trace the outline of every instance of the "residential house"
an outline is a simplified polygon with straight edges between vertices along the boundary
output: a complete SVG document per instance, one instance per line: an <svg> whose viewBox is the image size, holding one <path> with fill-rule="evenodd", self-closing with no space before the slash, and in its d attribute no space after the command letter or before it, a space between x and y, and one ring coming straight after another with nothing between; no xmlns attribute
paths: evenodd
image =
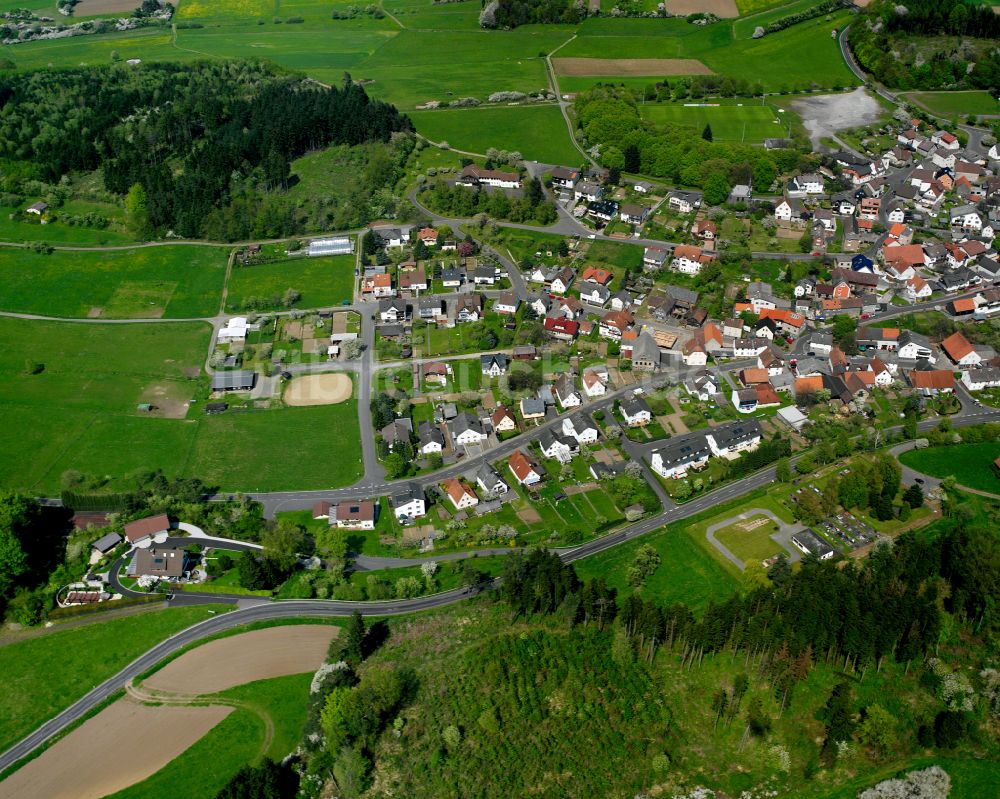
<svg viewBox="0 0 1000 799"><path fill-rule="evenodd" d="M743 389L735 389L732 391L731 398L732 403L738 412L746 414L756 411L758 403L757 397L757 393L754 388L747 388Z"/></svg>
<svg viewBox="0 0 1000 799"><path fill-rule="evenodd" d="M917 301L931 297L933 292L928 282L918 274L916 274L907 279L903 290L905 297L911 301Z"/></svg>
<svg viewBox="0 0 1000 799"><path fill-rule="evenodd" d="M394 294L391 277L388 273L383 273L362 277L362 292L376 298L388 297Z"/></svg>
<svg viewBox="0 0 1000 799"><path fill-rule="evenodd" d="M521 450L517 450L508 458L508 467L515 478L521 485L530 486L539 483L543 477L543 473L538 465L525 453Z"/></svg>
<svg viewBox="0 0 1000 799"><path fill-rule="evenodd" d="M719 382L717 377L707 370L701 370L685 383L685 388L689 394L702 401L710 401L719 391Z"/></svg>
<svg viewBox="0 0 1000 799"><path fill-rule="evenodd" d="M576 337L579 327L579 322L561 317L546 317L543 323L544 328L554 339L565 341L571 341Z"/></svg>
<svg viewBox="0 0 1000 799"><path fill-rule="evenodd" d="M553 186L563 189L573 190L581 177L578 170L560 166L553 169L551 173L552 181Z"/></svg>
<svg viewBox="0 0 1000 799"><path fill-rule="evenodd" d="M899 358L905 360L930 359L933 355L928 337L904 329L899 335L897 351Z"/></svg>
<svg viewBox="0 0 1000 799"><path fill-rule="evenodd" d="M401 444L410 442L410 437L412 433L412 420L408 417L396 419L381 429L380 434L391 452Z"/></svg>
<svg viewBox="0 0 1000 799"><path fill-rule="evenodd" d="M478 497L473 489L466 483L456 478L449 478L442 482L442 488L456 510L464 510L478 505L479 501Z"/></svg>
<svg viewBox="0 0 1000 799"><path fill-rule="evenodd" d="M445 441L443 435L437 426L428 421L421 421L418 426L418 450L421 455L440 454L443 450Z"/></svg>
<svg viewBox="0 0 1000 799"><path fill-rule="evenodd" d="M671 266L674 270L691 275L696 275L700 272L703 265L714 260L714 255L702 251L699 247L688 245L679 245L674 248Z"/></svg>
<svg viewBox="0 0 1000 799"><path fill-rule="evenodd" d="M428 247L436 247L438 242L438 233L435 229L427 227L420 230L417 234L418 240Z"/></svg>
<svg viewBox="0 0 1000 799"><path fill-rule="evenodd" d="M628 224L637 225L641 225L645 222L650 210L650 209L642 205L626 203L621 206L620 211L620 220Z"/></svg>
<svg viewBox="0 0 1000 799"><path fill-rule="evenodd" d="M610 306L613 311L620 311L629 309L633 303L632 295L624 287L610 297Z"/></svg>
<svg viewBox="0 0 1000 799"><path fill-rule="evenodd" d="M443 268L441 277L442 287L455 289L459 288L464 281L465 277L464 270L456 266L451 266Z"/></svg>
<svg viewBox="0 0 1000 799"><path fill-rule="evenodd" d="M411 271L399 271L398 276L398 281L400 290L415 291L426 291L429 285L424 268L422 267Z"/></svg>
<svg viewBox="0 0 1000 799"><path fill-rule="evenodd" d="M183 549L167 547L154 547L144 549L137 549L127 567L126 572L129 577L153 577L168 581L182 580L189 566L187 553Z"/></svg>
<svg viewBox="0 0 1000 799"><path fill-rule="evenodd" d="M619 408L623 419L626 425L630 427L638 427L648 425L652 420L652 411L649 405L641 396L631 395L622 399L619 404Z"/></svg>
<svg viewBox="0 0 1000 799"><path fill-rule="evenodd" d="M503 494L509 490L509 486L500 476L498 472L488 463L483 463L476 472L476 482L480 489L488 496L493 496Z"/></svg>
<svg viewBox="0 0 1000 799"><path fill-rule="evenodd" d="M824 193L824 181L821 175L814 173L808 173L792 178L788 186L788 195L802 197L809 195L818 195Z"/></svg>
<svg viewBox="0 0 1000 799"><path fill-rule="evenodd" d="M692 235L705 241L714 240L717 234L717 227L714 221L705 219L697 221L692 227L691 231Z"/></svg>
<svg viewBox="0 0 1000 799"><path fill-rule="evenodd" d="M669 256L668 250L659 247L647 246L644 251L643 262L644 269L648 271L655 271L664 268Z"/></svg>
<svg viewBox="0 0 1000 799"><path fill-rule="evenodd" d="M455 446L464 446L480 444L487 440L487 436L479 419L466 412L461 412L450 422L450 429L452 440Z"/></svg>
<svg viewBox="0 0 1000 799"><path fill-rule="evenodd" d="M424 381L429 384L433 385L442 386L446 385L448 377L452 372L451 368L448 364L440 362L433 362L431 363L425 363L422 368Z"/></svg>
<svg viewBox="0 0 1000 799"><path fill-rule="evenodd" d="M601 200L588 203L587 210L587 215L605 222L611 222L615 217L619 215L619 203L613 200Z"/></svg>
<svg viewBox="0 0 1000 799"><path fill-rule="evenodd" d="M941 393L950 393L954 391L954 373L950 370L927 370L913 369L906 373L907 380L913 388L926 396L931 396Z"/></svg>
<svg viewBox="0 0 1000 799"><path fill-rule="evenodd" d="M601 372L593 368L588 368L583 370L582 379L584 393L591 398L605 395L607 391L607 371Z"/></svg>
<svg viewBox="0 0 1000 799"><path fill-rule="evenodd" d="M632 327L634 319L630 311L610 311L603 316L600 322L600 327L599 332L602 337L614 340L620 340L624 332Z"/></svg>
<svg viewBox="0 0 1000 799"><path fill-rule="evenodd" d="M776 221L783 222L790 222L795 214L797 217L796 210L789 198L786 196L776 204L774 211L774 217Z"/></svg>
<svg viewBox="0 0 1000 799"><path fill-rule="evenodd" d="M574 199L578 201L583 200L589 202L594 202L598 201L603 197L604 191L603 187L598 184L588 180L584 180L577 183L574 189Z"/></svg>
<svg viewBox="0 0 1000 799"><path fill-rule="evenodd" d="M684 214L690 213L701 205L701 196L692 192L673 191L668 194L667 201L667 205L668 209Z"/></svg>
<svg viewBox="0 0 1000 799"><path fill-rule="evenodd" d="M505 433L517 430L517 426L516 419L513 413L503 405L499 405L493 413L490 418L493 429L498 433Z"/></svg>
<svg viewBox="0 0 1000 799"><path fill-rule="evenodd" d="M706 435L711 452L715 457L722 457L728 460L735 460L743 452L755 450L762 440L762 430L757 420L747 420L728 423L711 429Z"/></svg>
<svg viewBox="0 0 1000 799"><path fill-rule="evenodd" d="M575 277L573 269L567 266L558 271L553 277L549 285L549 290L555 294L564 294L569 288Z"/></svg>
<svg viewBox="0 0 1000 799"><path fill-rule="evenodd" d="M473 272L473 281L475 285L485 285L490 286L495 285L499 277L497 273L498 271L496 267L483 264L476 266Z"/></svg>
<svg viewBox="0 0 1000 799"><path fill-rule="evenodd" d="M651 453L651 468L664 478L680 479L686 476L689 470L700 470L707 465L711 452L706 436L701 433L671 440Z"/></svg>
<svg viewBox="0 0 1000 799"><path fill-rule="evenodd" d="M599 433L597 428L583 412L575 412L563 420L562 426L563 434L574 437L579 444L597 442Z"/></svg>
<svg viewBox="0 0 1000 799"><path fill-rule="evenodd" d="M562 372L553 384L554 391L559 404L564 409L579 407L582 403L582 398L579 391L576 389L574 375L569 372Z"/></svg>
<svg viewBox="0 0 1000 799"><path fill-rule="evenodd" d="M462 323L480 321L483 315L483 306L481 294L467 294L459 297L455 302L455 316L456 322Z"/></svg>
<svg viewBox="0 0 1000 799"><path fill-rule="evenodd" d="M343 501L339 503L329 520L331 526L347 529L373 530L375 525L375 507L373 502L369 500L363 501Z"/></svg>
<svg viewBox="0 0 1000 799"><path fill-rule="evenodd" d="M950 223L952 228L956 228L966 232L977 233L982 230L983 220L975 205L967 204L952 209L950 213Z"/></svg>
<svg viewBox="0 0 1000 799"><path fill-rule="evenodd" d="M398 298L384 298L379 301L379 315L382 322L399 322L404 321L407 317L408 305L405 300Z"/></svg>
<svg viewBox="0 0 1000 799"><path fill-rule="evenodd" d="M512 289L501 293L495 301L493 309L496 313L504 315L515 315L520 305L520 300L517 295Z"/></svg>
<svg viewBox="0 0 1000 799"><path fill-rule="evenodd" d="M579 443L573 438L568 436L555 434L551 429L544 429L539 437L539 444L542 454L548 458L555 458L561 463L567 463L572 459L573 455L579 453Z"/></svg>
<svg viewBox="0 0 1000 799"><path fill-rule="evenodd" d="M410 483L394 494L390 496L390 505L399 522L406 524L426 514L426 503L423 491L417 483Z"/></svg>
<svg viewBox="0 0 1000 799"><path fill-rule="evenodd" d="M966 370L962 371L961 379L968 391L975 391L1000 387L1000 368L994 367L983 368Z"/></svg>
<svg viewBox="0 0 1000 799"><path fill-rule="evenodd" d="M508 360L506 355L501 353L494 353L480 356L481 370L482 374L491 378L496 378L506 373L508 366Z"/></svg>
<svg viewBox="0 0 1000 799"><path fill-rule="evenodd" d="M639 372L653 372L659 369L661 360L660 350L654 338L644 330L637 338L632 349L631 360L633 370Z"/></svg>
<svg viewBox="0 0 1000 799"><path fill-rule="evenodd" d="M522 398L519 403L519 408L522 418L526 421L544 419L546 411L546 404L541 398Z"/></svg>
<svg viewBox="0 0 1000 799"><path fill-rule="evenodd" d="M969 368L979 366L983 359L961 332L956 332L941 341L941 347L954 364L961 368Z"/></svg>
<svg viewBox="0 0 1000 799"><path fill-rule="evenodd" d="M124 525L124 534L126 539L130 544L134 545L169 531L171 526L168 514L159 514L130 522Z"/></svg>
<svg viewBox="0 0 1000 799"><path fill-rule="evenodd" d="M435 322L445 317L443 302L441 298L432 296L420 298L417 306L419 318L424 321L431 322Z"/></svg>
<svg viewBox="0 0 1000 799"><path fill-rule="evenodd" d="M463 169L456 181L459 185L473 186L478 185L483 185L500 188L518 188L521 184L520 174L493 170L488 170L471 163Z"/></svg>
<svg viewBox="0 0 1000 799"><path fill-rule="evenodd" d="M598 283L582 283L580 287L580 299L585 302L601 307L605 306L610 298L611 294L610 290L605 286Z"/></svg>

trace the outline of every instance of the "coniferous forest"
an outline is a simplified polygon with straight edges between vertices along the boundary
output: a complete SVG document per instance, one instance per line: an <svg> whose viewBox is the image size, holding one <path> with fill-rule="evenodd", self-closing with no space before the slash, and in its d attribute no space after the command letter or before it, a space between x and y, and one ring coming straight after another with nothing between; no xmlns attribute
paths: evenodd
<svg viewBox="0 0 1000 799"><path fill-rule="evenodd" d="M944 520L878 548L864 563L806 561L796 570L779 560L766 584L695 614L682 603L663 605L640 590L622 599L599 578L583 583L570 565L543 549L507 558L498 600L394 625L387 641L367 659L350 655L352 634L331 655L348 663L313 698L313 720L304 743L304 774L333 773L346 796L488 797L497 795L567 797L699 796L699 784L732 796L828 796L836 785L859 777L872 782L889 767L995 757L994 725L1000 716L1000 675L995 666L996 603L1000 596L1000 549L988 519L953 506ZM376 690L390 675L395 682L389 702Z"/></svg>
<svg viewBox="0 0 1000 799"><path fill-rule="evenodd" d="M214 211L231 204L236 181L255 172L264 188L283 188L288 181L290 161L306 152L332 145L355 145L388 140L394 132L413 130L409 119L390 105L371 98L346 75L342 87L325 87L313 81L276 72L271 66L249 61L219 63L121 65L10 75L0 78L0 159L32 163L46 180L55 182L68 173L102 169L107 190L128 197L125 208L141 214L139 225L147 235L169 231L188 238L203 235Z"/></svg>

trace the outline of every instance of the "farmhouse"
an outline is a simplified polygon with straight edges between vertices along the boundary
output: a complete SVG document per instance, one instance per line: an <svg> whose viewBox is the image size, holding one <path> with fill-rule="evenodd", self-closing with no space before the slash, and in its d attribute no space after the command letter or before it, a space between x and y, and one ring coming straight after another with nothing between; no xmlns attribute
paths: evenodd
<svg viewBox="0 0 1000 799"><path fill-rule="evenodd" d="M941 347L954 364L960 367L972 367L977 366L981 363L982 359L973 346L964 336L961 332L957 332L941 341Z"/></svg>
<svg viewBox="0 0 1000 799"><path fill-rule="evenodd" d="M521 185L520 174L493 170L488 170L471 163L463 169L456 182L460 185L470 186L481 185L502 188L516 188Z"/></svg>

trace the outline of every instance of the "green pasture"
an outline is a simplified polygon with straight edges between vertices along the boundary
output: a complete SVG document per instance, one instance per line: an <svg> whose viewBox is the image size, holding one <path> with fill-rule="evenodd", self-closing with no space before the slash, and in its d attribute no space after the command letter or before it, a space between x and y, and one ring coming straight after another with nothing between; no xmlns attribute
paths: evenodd
<svg viewBox="0 0 1000 799"><path fill-rule="evenodd" d="M186 318L212 316L218 311L228 254L225 247L170 245L106 251L58 251L46 254L11 248L0 248L0 310L69 317L99 316L103 318Z"/></svg>
<svg viewBox="0 0 1000 799"><path fill-rule="evenodd" d="M243 704L179 757L148 778L112 795L106 799L141 799L152 796L183 796L192 799L212 799L240 768L259 759L266 734L264 717L269 718L274 727L273 736L264 755L279 761L293 751L299 740L307 717L307 700L312 674L308 673L252 682L203 698L207 704L215 697Z"/></svg>
<svg viewBox="0 0 1000 799"><path fill-rule="evenodd" d="M902 453L899 458L902 463L915 470L939 478L954 476L959 484L972 488L1000 495L1000 480L992 463L1000 456L1000 442L984 442L935 447L919 450L912 450Z"/></svg>
<svg viewBox="0 0 1000 799"><path fill-rule="evenodd" d="M557 57L618 58L622 59L697 58L716 73L758 81L769 91L783 91L807 88L814 84L831 87L835 85L849 86L858 83L844 63L837 42L831 35L834 28L841 29L850 17L849 12L839 12L829 22L823 17L807 21L757 40L739 37L735 31L741 20L725 21L707 26L694 26L681 19L660 20L591 18L580 25L577 38L560 50ZM645 85L650 80L602 78L603 82L624 82ZM563 86L560 78L560 88L565 92L570 86ZM653 74L650 78L665 77Z"/></svg>
<svg viewBox="0 0 1000 799"><path fill-rule="evenodd" d="M483 154L490 148L520 151L526 159L553 164L576 164L582 157L571 143L564 118L556 105L515 107L485 107L470 109L452 109L411 112L410 116L419 132L436 143L447 142L451 148Z"/></svg>
<svg viewBox="0 0 1000 799"><path fill-rule="evenodd" d="M789 120L784 119L787 114L778 115L771 105L749 104L733 104L715 105L715 100L707 100L708 106L690 106L678 103L652 103L641 106L642 117L653 122L687 125L695 127L700 131L707 125L711 125L713 140L742 143L760 143L766 138L787 137Z"/></svg>
<svg viewBox="0 0 1000 799"><path fill-rule="evenodd" d="M53 218L45 225L38 220L11 219L11 215L32 203L26 202L19 206L0 206L0 242L27 242L40 241L52 244L70 243L76 246L127 244L135 240L112 226L104 229L67 224L60 218L68 215L81 216L90 213L98 213L113 221L120 220L123 211L114 205L84 201L69 200L53 212Z"/></svg>
<svg viewBox="0 0 1000 799"><path fill-rule="evenodd" d="M190 418L166 418L137 411L140 401L179 407L204 391L203 365L210 334L209 326L199 323L106 325L77 324L0 318L0 414L9 428L0 446L0 485L50 495L59 490L61 476L67 469L107 478L111 486L120 485L135 470L161 468L169 474L198 476L227 490L263 488L325 487L353 483L361 474L356 400L337 405L238 412L209 417L193 410ZM43 366L41 373L30 374L29 364Z"/></svg>
<svg viewBox="0 0 1000 799"><path fill-rule="evenodd" d="M932 113L945 117L966 116L970 114L981 115L995 115L1000 114L1000 101L989 92L985 91L959 91L953 92L945 91L910 92L904 97L916 105L926 108Z"/></svg>
<svg viewBox="0 0 1000 799"><path fill-rule="evenodd" d="M67 67L104 65L112 62L112 53L117 53L121 61L136 58L146 61L188 61L202 59L211 54L192 52L175 46L169 29L157 27L119 33L81 36L33 42L4 49L5 58L12 60L20 71L52 67Z"/></svg>
<svg viewBox="0 0 1000 799"><path fill-rule="evenodd" d="M464 0L437 5L433 5L425 0L389 0L383 3L383 8L400 22L401 26L408 29L457 30L479 30L479 16L482 6L475 0Z"/></svg>
<svg viewBox="0 0 1000 799"><path fill-rule="evenodd" d="M56 630L0 647L0 669L7 688L0 699L0 749L4 750L156 644L182 629L210 617L210 613L223 610L224 606L212 605L212 612L204 607L169 608L111 620L94 622L65 630Z"/></svg>
<svg viewBox="0 0 1000 799"><path fill-rule="evenodd" d="M309 308L339 304L345 300L350 301L353 296L354 274L356 259L354 255L342 256L298 257L267 264L244 266L234 265L229 282L226 306L228 311L237 312L244 309L244 303L251 298L280 298L287 289L295 289L302 296L296 307ZM279 302L272 307L281 307Z"/></svg>

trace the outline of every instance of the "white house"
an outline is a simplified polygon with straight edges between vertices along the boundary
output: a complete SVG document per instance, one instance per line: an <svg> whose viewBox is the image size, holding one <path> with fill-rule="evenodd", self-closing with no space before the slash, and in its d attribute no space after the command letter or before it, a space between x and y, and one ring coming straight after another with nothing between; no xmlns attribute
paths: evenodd
<svg viewBox="0 0 1000 799"><path fill-rule="evenodd" d="M236 341L244 341L248 332L258 327L249 325L246 317L233 317L227 321L226 326L220 329L218 335L218 343L228 343Z"/></svg>
<svg viewBox="0 0 1000 799"><path fill-rule="evenodd" d="M961 377L963 383L969 391L977 391L990 388L1000 387L1000 368L991 367L987 368L973 369L963 371Z"/></svg>
<svg viewBox="0 0 1000 799"><path fill-rule="evenodd" d="M783 198L775 207L774 216L777 221L789 221L792 219L793 211L792 205L787 198Z"/></svg>
<svg viewBox="0 0 1000 799"><path fill-rule="evenodd" d="M925 336L905 330L899 334L897 354L900 359L905 360L930 359L933 353L929 341Z"/></svg>
<svg viewBox="0 0 1000 799"><path fill-rule="evenodd" d="M479 505L479 499L471 487L462 481L453 478L444 481L442 485L447 496L456 510L462 510Z"/></svg>
<svg viewBox="0 0 1000 799"><path fill-rule="evenodd" d="M400 491L390 497L390 504L394 513L399 521L405 523L425 515L426 511L426 501L422 490L417 484L409 484Z"/></svg>
<svg viewBox="0 0 1000 799"><path fill-rule="evenodd" d="M671 264L672 268L685 274L693 275L697 275L701 270L703 263L711 258L704 256L701 249L697 247L689 245L678 245L674 250Z"/></svg>
<svg viewBox="0 0 1000 799"><path fill-rule="evenodd" d="M419 453L423 455L439 454L443 451L444 441L444 437L439 429L428 421L422 421L418 427L418 439L419 437L418 449Z"/></svg>
<svg viewBox="0 0 1000 799"><path fill-rule="evenodd" d="M706 435L709 447L713 455L734 461L743 452L752 451L758 447L762 439L762 431L759 423L754 420L748 420L724 424L710 430Z"/></svg>
<svg viewBox="0 0 1000 799"><path fill-rule="evenodd" d="M966 204L952 209L950 213L950 222L951 226L967 232L978 232L982 230L983 221L975 206L970 204Z"/></svg>
<svg viewBox="0 0 1000 799"><path fill-rule="evenodd" d="M650 407L646 401L640 397L634 395L622 399L619 406L622 417L625 423L630 427L644 426L650 423L652 419L652 412Z"/></svg>
<svg viewBox="0 0 1000 799"><path fill-rule="evenodd" d="M594 369L590 368L584 370L582 377L584 391L588 397L592 398L605 395L607 392L607 373L601 373Z"/></svg>
<svg viewBox="0 0 1000 799"><path fill-rule="evenodd" d="M909 300L916 301L928 298L932 295L932 290L928 282L919 275L916 274L908 279L904 288L904 293Z"/></svg>
<svg viewBox="0 0 1000 799"><path fill-rule="evenodd" d="M575 386L573 376L569 373L563 372L555 382L553 387L559 404L563 409L578 407L582 404L582 398Z"/></svg>
<svg viewBox="0 0 1000 799"><path fill-rule="evenodd" d="M468 413L464 412L457 415L450 423L452 439L455 445L473 445L485 442L487 438L480 420Z"/></svg>
<svg viewBox="0 0 1000 799"><path fill-rule="evenodd" d="M699 470L707 465L711 452L706 437L702 434L697 434L688 438L672 440L664 446L653 451L651 455L651 468L665 478L681 479L686 475L689 469Z"/></svg>
<svg viewBox="0 0 1000 799"><path fill-rule="evenodd" d="M582 444L587 443L595 443L598 439L598 430L595 425L588 420L582 413L575 413L563 420L562 428L564 435L571 436L576 439L578 443Z"/></svg>
<svg viewBox="0 0 1000 799"><path fill-rule="evenodd" d="M585 302L602 307L606 305L610 297L611 293L607 287L596 283L585 282L581 284L580 293L580 299Z"/></svg>

